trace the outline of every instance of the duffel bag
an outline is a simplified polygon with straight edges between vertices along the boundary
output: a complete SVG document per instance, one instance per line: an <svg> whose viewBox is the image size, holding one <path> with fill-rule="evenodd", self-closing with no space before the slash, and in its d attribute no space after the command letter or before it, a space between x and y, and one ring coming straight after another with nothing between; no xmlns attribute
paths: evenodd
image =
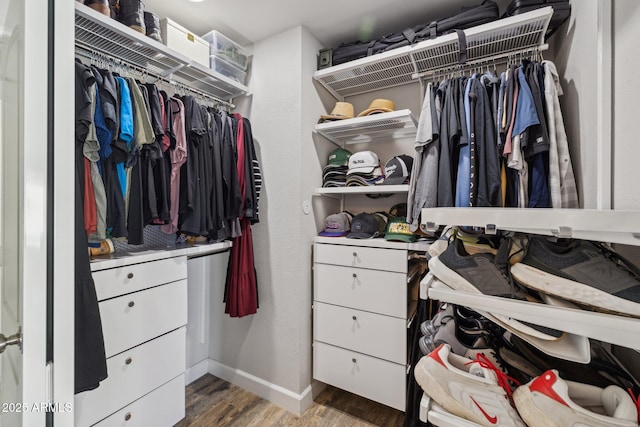
<svg viewBox="0 0 640 427"><path fill-rule="evenodd" d="M434 21L415 32L415 42L435 38L441 35L450 33L456 30L463 30L499 19L499 8L495 1L489 0L484 0L479 6L467 8L463 8L459 14L446 18Z"/></svg>

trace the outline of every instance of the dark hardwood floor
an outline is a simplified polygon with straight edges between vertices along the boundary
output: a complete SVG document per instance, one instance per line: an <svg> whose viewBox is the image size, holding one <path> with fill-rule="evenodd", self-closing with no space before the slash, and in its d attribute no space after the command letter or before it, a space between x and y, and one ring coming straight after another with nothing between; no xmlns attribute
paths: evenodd
<svg viewBox="0 0 640 427"><path fill-rule="evenodd" d="M404 413L328 385L311 406L299 417L247 391L211 375L207 374L186 387L186 416L176 427L215 427L232 426L245 427L254 426L258 427L269 426L292 426L307 427L311 426L340 427L387 426L391 427L402 426L404 419Z"/></svg>

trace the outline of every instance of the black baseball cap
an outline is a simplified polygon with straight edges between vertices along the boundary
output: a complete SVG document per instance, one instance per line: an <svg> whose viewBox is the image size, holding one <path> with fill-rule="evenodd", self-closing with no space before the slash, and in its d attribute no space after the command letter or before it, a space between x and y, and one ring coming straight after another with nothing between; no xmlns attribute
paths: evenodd
<svg viewBox="0 0 640 427"><path fill-rule="evenodd" d="M403 154L392 158L385 164L384 171L385 178L382 184L385 185L399 185L408 183L411 174L413 162L413 157Z"/></svg>
<svg viewBox="0 0 640 427"><path fill-rule="evenodd" d="M349 234L345 237L359 239L367 239L377 237L383 234L386 226L377 216L376 214L368 213L361 213L354 217L351 223L351 228Z"/></svg>

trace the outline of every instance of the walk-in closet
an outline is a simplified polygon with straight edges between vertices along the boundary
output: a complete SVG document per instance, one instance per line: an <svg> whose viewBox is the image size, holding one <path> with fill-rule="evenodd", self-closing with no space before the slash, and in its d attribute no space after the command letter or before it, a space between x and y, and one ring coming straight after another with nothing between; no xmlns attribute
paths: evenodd
<svg viewBox="0 0 640 427"><path fill-rule="evenodd" d="M466 0L422 2L418 0L225 2L217 0L73 0L40 2L7 0L0 8L0 273L0 426L342 426L465 427L488 426L638 426L640 421L640 200L635 123L640 84L634 76L640 44L640 4L630 0Z"/></svg>

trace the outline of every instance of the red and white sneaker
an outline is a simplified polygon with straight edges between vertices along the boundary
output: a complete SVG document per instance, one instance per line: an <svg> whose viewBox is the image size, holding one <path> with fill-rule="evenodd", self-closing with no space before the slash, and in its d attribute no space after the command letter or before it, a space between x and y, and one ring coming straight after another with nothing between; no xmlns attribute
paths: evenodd
<svg viewBox="0 0 640 427"><path fill-rule="evenodd" d="M567 426L594 427L638 427L638 417L636 405L626 391L617 386L613 385L603 388L564 380L560 378L556 370L548 370L528 383L516 389L514 393L514 400L519 413L527 424L531 427L563 427Z"/></svg>
<svg viewBox="0 0 640 427"><path fill-rule="evenodd" d="M480 354L473 360L451 353L449 344L441 344L438 348L420 359L415 368L414 373L416 380L428 396L450 413L487 427L500 426L507 426L526 427L511 402L511 390L508 383L510 379L506 375Z"/></svg>

